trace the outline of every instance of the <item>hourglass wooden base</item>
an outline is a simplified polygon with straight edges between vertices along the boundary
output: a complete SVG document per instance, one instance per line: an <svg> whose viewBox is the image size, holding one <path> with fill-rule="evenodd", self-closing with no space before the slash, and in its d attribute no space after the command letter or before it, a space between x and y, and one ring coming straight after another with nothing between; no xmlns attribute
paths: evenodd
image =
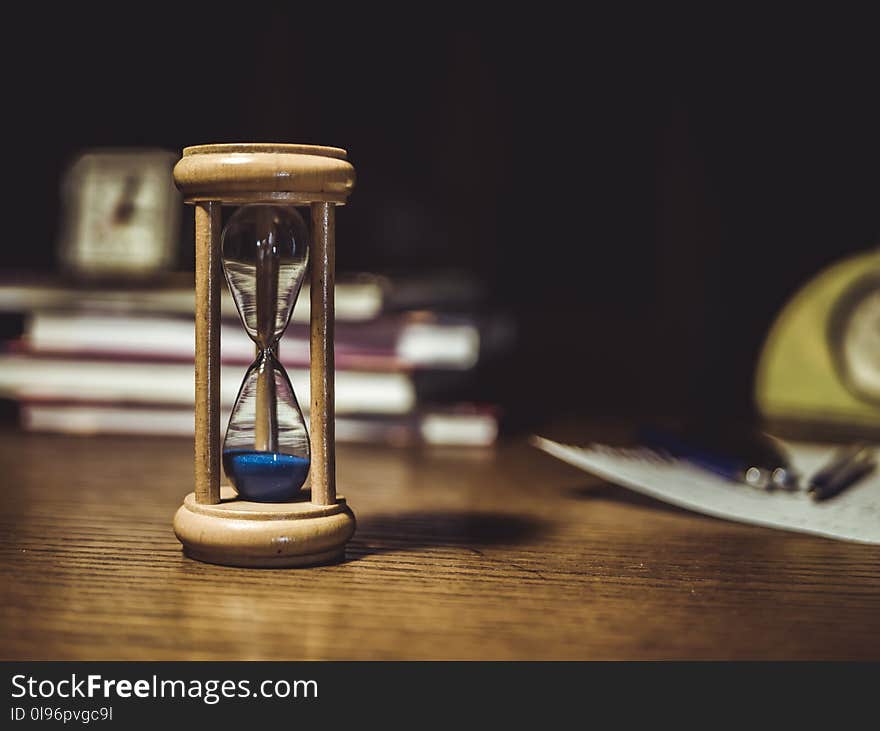
<svg viewBox="0 0 880 731"><path fill-rule="evenodd" d="M297 567L337 562L344 557L345 545L355 531L355 519L344 498L337 497L336 504L324 506L309 503L310 493L304 490L301 500L282 503L262 503L239 500L233 488L225 487L221 491L221 502L214 505L197 503L193 492L189 494L175 516L174 529L188 557L208 563L242 567Z"/></svg>

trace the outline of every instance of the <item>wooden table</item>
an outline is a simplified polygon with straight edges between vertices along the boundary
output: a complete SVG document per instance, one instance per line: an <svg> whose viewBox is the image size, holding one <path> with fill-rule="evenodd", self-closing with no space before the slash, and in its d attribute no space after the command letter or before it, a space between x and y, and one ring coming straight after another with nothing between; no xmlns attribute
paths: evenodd
<svg viewBox="0 0 880 731"><path fill-rule="evenodd" d="M2 593L0 652L5 659L479 659L880 658L880 549L729 523L680 511L602 483L516 440L491 452L425 451L339 445L339 485L357 512L359 527L342 565L296 570L241 570L197 563L184 557L170 527L181 497L192 488L192 444L186 440L155 438L85 438L0 433Z"/></svg>

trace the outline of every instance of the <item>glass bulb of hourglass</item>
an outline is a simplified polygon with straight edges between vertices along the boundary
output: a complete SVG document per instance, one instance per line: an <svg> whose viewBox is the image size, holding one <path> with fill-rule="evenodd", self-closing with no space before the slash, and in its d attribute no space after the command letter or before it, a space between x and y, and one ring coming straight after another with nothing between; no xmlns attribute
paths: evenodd
<svg viewBox="0 0 880 731"><path fill-rule="evenodd" d="M223 446L223 469L242 499L258 501L283 501L294 497L305 481L310 467L310 446L304 419L289 379L276 354L278 342L287 326L302 283L308 260L307 228L297 209L260 204L244 206L232 215L222 233L222 262L228 284L245 329L257 346L258 355L246 374L232 411Z"/></svg>

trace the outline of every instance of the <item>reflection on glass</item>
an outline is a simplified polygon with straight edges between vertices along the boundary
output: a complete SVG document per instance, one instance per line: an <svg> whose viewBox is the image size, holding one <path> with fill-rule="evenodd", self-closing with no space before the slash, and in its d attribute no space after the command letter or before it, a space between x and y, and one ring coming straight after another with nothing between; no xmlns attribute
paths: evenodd
<svg viewBox="0 0 880 731"><path fill-rule="evenodd" d="M304 483L310 467L310 446L304 419L289 379L275 353L277 343L286 328L301 286L308 259L308 235L305 223L296 209L261 204L244 206L231 217L222 234L222 257L224 272L245 329L257 347L258 355L246 374L232 411L223 447L223 465L226 474L243 499L258 501L283 501L293 498Z"/></svg>

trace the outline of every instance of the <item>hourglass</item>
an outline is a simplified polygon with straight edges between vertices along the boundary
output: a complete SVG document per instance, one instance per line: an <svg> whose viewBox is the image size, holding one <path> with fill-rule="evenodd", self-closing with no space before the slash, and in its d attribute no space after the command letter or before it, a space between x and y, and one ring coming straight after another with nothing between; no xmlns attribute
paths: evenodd
<svg viewBox="0 0 880 731"><path fill-rule="evenodd" d="M217 144L185 148L174 170L175 182L195 211L196 274L195 437L195 489L176 513L173 527L188 556L202 561L237 566L303 566L340 560L356 525L345 499L336 494L335 474L333 360L333 299L335 248L335 206L344 204L354 185L354 172L344 149L284 144ZM220 283L224 274L245 331L255 344L255 359L242 381L222 444L220 438ZM293 387L279 359L279 342L287 326L309 263L311 267L310 330L310 435ZM220 233L223 206L239 206ZM311 235L299 209L311 211ZM221 467L231 485L220 487ZM308 476L311 489L303 488Z"/></svg>
<svg viewBox="0 0 880 731"><path fill-rule="evenodd" d="M310 464L310 446L302 413L287 375L276 356L277 344L288 323L301 285L307 262L307 229L297 209L259 204L251 204L238 209L221 234L222 268L245 329L256 345L257 357L247 372L233 407L222 450L222 466L240 498L261 502L284 501L293 498L305 482Z"/></svg>

